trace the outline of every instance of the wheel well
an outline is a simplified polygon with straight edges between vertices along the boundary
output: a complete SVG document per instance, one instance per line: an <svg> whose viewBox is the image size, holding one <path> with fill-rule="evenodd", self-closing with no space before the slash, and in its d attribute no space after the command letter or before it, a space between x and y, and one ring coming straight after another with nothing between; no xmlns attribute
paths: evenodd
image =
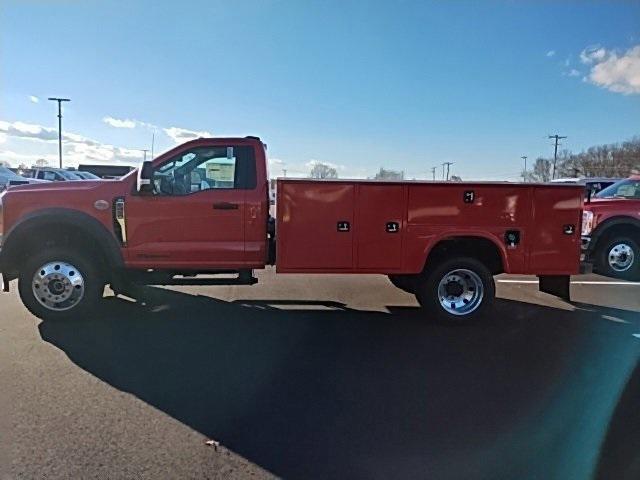
<svg viewBox="0 0 640 480"><path fill-rule="evenodd" d="M78 210L54 207L35 211L26 215L11 228L4 238L0 259L0 268L4 277L9 279L16 278L25 259L34 251L54 245L73 248L77 251L86 252L96 264L98 268L103 270L106 274L119 272L125 266L120 244L113 232L93 216Z"/></svg>
<svg viewBox="0 0 640 480"><path fill-rule="evenodd" d="M82 252L90 255L99 262L99 268L103 271L106 267L108 261L97 240L91 233L72 225L58 224L41 224L34 228L30 228L28 234L21 235L19 244L15 247L12 253L19 268L31 253L45 248L58 247L62 247L69 248L77 252Z"/></svg>
<svg viewBox="0 0 640 480"><path fill-rule="evenodd" d="M640 227L633 224L618 223L607 228L600 234L594 247L594 250L603 246L606 242L615 237L624 236L630 237L637 242L640 242Z"/></svg>
<svg viewBox="0 0 640 480"><path fill-rule="evenodd" d="M432 247L425 261L425 269L430 265L434 265L446 259L456 256L472 257L486 265L493 275L496 275L504 272L504 267L501 255L499 250L495 243L488 239L481 237L466 236L464 237L455 237L442 240Z"/></svg>

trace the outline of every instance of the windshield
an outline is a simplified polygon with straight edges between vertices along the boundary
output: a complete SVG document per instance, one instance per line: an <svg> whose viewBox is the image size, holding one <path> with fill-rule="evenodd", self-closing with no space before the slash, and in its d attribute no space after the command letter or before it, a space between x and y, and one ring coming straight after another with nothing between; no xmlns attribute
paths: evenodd
<svg viewBox="0 0 640 480"><path fill-rule="evenodd" d="M84 179L99 179L101 178L92 173L83 171L82 172L78 171L80 172L73 172L77 175Z"/></svg>
<svg viewBox="0 0 640 480"><path fill-rule="evenodd" d="M19 180L24 180L24 178L19 175L18 175L8 168L4 167L0 167L0 176L4 177L8 179Z"/></svg>
<svg viewBox="0 0 640 480"><path fill-rule="evenodd" d="M596 198L617 198L640 199L640 179L631 179L622 180L602 190L596 194Z"/></svg>
<svg viewBox="0 0 640 480"><path fill-rule="evenodd" d="M58 173L66 179L69 180L80 180L83 178L78 175L74 173L68 171L62 170L58 170Z"/></svg>

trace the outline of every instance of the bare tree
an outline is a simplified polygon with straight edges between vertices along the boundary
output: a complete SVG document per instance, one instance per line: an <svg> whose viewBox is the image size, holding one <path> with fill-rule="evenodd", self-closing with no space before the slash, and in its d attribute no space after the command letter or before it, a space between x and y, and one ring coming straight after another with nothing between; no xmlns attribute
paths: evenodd
<svg viewBox="0 0 640 480"><path fill-rule="evenodd" d="M338 178L337 170L333 167L327 164L320 162L315 162L312 167L310 173L310 178L323 179Z"/></svg>
<svg viewBox="0 0 640 480"><path fill-rule="evenodd" d="M455 182L461 182L463 181L461 177L457 175L453 175L450 177L450 181Z"/></svg>
<svg viewBox="0 0 640 480"><path fill-rule="evenodd" d="M538 157L535 162L532 169L526 173L526 180L536 182L547 182L551 180L552 172L552 167L553 163L552 160Z"/></svg>
<svg viewBox="0 0 640 480"><path fill-rule="evenodd" d="M4 160L0 160L0 166L8 168L9 166L10 168L10 166L9 162Z"/></svg>
<svg viewBox="0 0 640 480"><path fill-rule="evenodd" d="M374 179L377 180L404 180L404 172L400 171L388 170L381 167L379 171L375 174Z"/></svg>
<svg viewBox="0 0 640 480"><path fill-rule="evenodd" d="M37 160L36 159L35 166L40 168L48 166L48 163L46 159L42 158L41 158Z"/></svg>
<svg viewBox="0 0 640 480"><path fill-rule="evenodd" d="M582 177L626 177L634 171L640 170L640 137L635 137L620 144L614 144L593 146L582 152L575 154L565 150L559 156L559 171L562 176Z"/></svg>

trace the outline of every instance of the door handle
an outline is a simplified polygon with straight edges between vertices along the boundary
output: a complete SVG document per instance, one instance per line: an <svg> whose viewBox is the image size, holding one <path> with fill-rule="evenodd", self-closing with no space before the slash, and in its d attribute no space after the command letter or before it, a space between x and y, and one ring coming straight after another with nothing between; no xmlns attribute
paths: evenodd
<svg viewBox="0 0 640 480"><path fill-rule="evenodd" d="M224 210L235 210L239 208L238 204L236 203L224 202L217 202L213 204L213 209Z"/></svg>

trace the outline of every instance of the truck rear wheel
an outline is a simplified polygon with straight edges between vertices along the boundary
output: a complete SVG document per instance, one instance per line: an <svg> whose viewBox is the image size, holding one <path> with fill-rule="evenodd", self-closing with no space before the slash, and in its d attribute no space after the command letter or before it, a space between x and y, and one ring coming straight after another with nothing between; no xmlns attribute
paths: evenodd
<svg viewBox="0 0 640 480"><path fill-rule="evenodd" d="M21 300L29 311L35 316L44 320L51 320L82 316L88 314L102 296L105 283L95 265L82 255L63 248L52 248L39 253L27 260L20 271L18 287Z"/></svg>
<svg viewBox="0 0 640 480"><path fill-rule="evenodd" d="M421 306L438 320L450 323L459 323L474 320L482 316L493 304L495 297L495 284L491 271L481 262L476 259L468 257L457 257L427 268L421 279L416 285L416 296Z"/></svg>
<svg viewBox="0 0 640 480"><path fill-rule="evenodd" d="M596 260L598 273L611 277L629 280L634 280L640 278L640 248L636 242L631 238L624 236L617 236L609 239L602 243L602 248L598 248Z"/></svg>

